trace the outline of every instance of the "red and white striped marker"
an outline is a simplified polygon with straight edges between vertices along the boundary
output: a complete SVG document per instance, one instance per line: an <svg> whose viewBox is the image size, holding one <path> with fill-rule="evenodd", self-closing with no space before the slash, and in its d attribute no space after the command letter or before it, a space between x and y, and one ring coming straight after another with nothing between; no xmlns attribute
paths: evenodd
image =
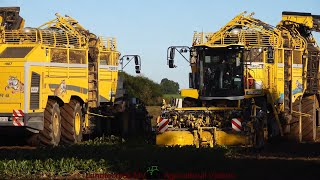
<svg viewBox="0 0 320 180"><path fill-rule="evenodd" d="M13 125L16 126L24 126L23 120L24 114L23 110L13 110Z"/></svg>
<svg viewBox="0 0 320 180"><path fill-rule="evenodd" d="M159 126L158 131L161 133L165 132L168 128L169 119L165 119L161 118L159 119L158 128Z"/></svg>
<svg viewBox="0 0 320 180"><path fill-rule="evenodd" d="M241 119L239 118L233 118L231 121L232 125L232 129L235 131L240 132L242 129L241 123Z"/></svg>

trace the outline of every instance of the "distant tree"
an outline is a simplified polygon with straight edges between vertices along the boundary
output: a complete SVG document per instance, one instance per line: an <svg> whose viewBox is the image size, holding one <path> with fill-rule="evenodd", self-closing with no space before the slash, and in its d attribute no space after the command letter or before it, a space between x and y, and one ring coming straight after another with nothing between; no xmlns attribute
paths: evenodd
<svg viewBox="0 0 320 180"><path fill-rule="evenodd" d="M162 97L161 86L157 83L151 80L146 77L140 76L135 76L137 77L128 74L124 72L122 72L118 74L123 77L124 81L124 87L129 96L130 97L134 97L138 98L147 105L161 105L162 101Z"/></svg>
<svg viewBox="0 0 320 180"><path fill-rule="evenodd" d="M166 78L163 78L160 83L162 93L165 94L178 94L179 92L179 85L178 83L173 81Z"/></svg>

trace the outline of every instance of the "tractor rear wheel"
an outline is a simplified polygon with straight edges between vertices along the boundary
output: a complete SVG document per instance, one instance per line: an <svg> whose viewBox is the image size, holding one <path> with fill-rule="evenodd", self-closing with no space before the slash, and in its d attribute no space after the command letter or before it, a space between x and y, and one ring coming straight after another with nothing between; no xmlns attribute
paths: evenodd
<svg viewBox="0 0 320 180"><path fill-rule="evenodd" d="M317 99L314 95L312 96L305 97L302 99L301 106L301 112L305 114L305 115L302 116L302 141L315 141L316 136L315 138L316 119L316 110L318 107L319 106L317 102L316 104Z"/></svg>
<svg viewBox="0 0 320 180"><path fill-rule="evenodd" d="M292 118L290 124L290 128L289 139L295 141L299 142L301 141L301 137L299 135L299 122L301 109L301 104L300 99L296 99L296 100L292 105L292 109L294 112L292 114ZM298 113L295 113L296 112Z"/></svg>
<svg viewBox="0 0 320 180"><path fill-rule="evenodd" d="M124 112L122 112L120 116L121 124L120 129L121 127L120 131L122 136L126 136L128 135L130 130L129 129L129 122L130 124L129 117L129 113L126 109Z"/></svg>
<svg viewBox="0 0 320 180"><path fill-rule="evenodd" d="M83 120L83 117L80 103L76 100L71 100L70 102L61 107L62 123L62 136L61 140L65 143L68 144L72 144L77 143L82 141Z"/></svg>
<svg viewBox="0 0 320 180"><path fill-rule="evenodd" d="M263 148L265 144L264 129L264 124L262 120L258 119L254 122L254 128L255 132L254 137L254 148L257 149L261 149Z"/></svg>
<svg viewBox="0 0 320 180"><path fill-rule="evenodd" d="M42 130L37 134L32 135L28 140L28 144L35 146L58 146L60 141L61 135L61 118L59 106L57 102L49 99L47 103L46 108L44 112L44 129Z"/></svg>

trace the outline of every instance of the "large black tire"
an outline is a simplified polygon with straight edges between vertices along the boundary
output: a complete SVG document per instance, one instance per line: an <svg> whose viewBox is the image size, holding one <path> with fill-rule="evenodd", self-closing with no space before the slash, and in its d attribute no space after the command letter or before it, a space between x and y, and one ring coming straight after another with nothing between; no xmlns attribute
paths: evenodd
<svg viewBox="0 0 320 180"><path fill-rule="evenodd" d="M44 112L44 129L37 134L32 135L28 141L29 144L35 146L58 146L60 141L61 135L61 118L59 106L57 102L49 99L47 103L46 108Z"/></svg>
<svg viewBox="0 0 320 180"><path fill-rule="evenodd" d="M91 134L95 137L100 137L104 135L106 130L105 131L106 121L103 117L92 117L93 133Z"/></svg>
<svg viewBox="0 0 320 180"><path fill-rule="evenodd" d="M267 115L267 120L268 136L268 142L273 141L273 142L280 137L280 128L281 128L277 122L274 112L273 105L269 104L267 104L267 108L269 112Z"/></svg>
<svg viewBox="0 0 320 180"><path fill-rule="evenodd" d="M139 123L135 112L130 111L128 112L129 114L129 119L128 117L129 125L129 129L128 131L129 135L137 135L137 134L139 131Z"/></svg>
<svg viewBox="0 0 320 180"><path fill-rule="evenodd" d="M307 96L309 97L304 97L302 100L301 107L301 111L306 114L308 114L311 116L302 116L302 141L315 141L315 134L314 136L316 125L315 127L316 115L316 108L319 108L315 106L317 105L315 96Z"/></svg>
<svg viewBox="0 0 320 180"><path fill-rule="evenodd" d="M263 148L265 144L264 133L264 123L262 119L256 119L256 121L254 123L255 134L254 141L254 148L257 149L261 149Z"/></svg>
<svg viewBox="0 0 320 180"><path fill-rule="evenodd" d="M292 118L290 124L290 128L289 139L293 141L300 142L301 140L299 134L299 123L300 115L298 113L294 113L296 112L300 112L301 110L301 104L300 99L297 99L292 105L292 110L294 111L296 111L292 113Z"/></svg>
<svg viewBox="0 0 320 180"><path fill-rule="evenodd" d="M129 129L130 127L129 122L130 124L129 119L129 113L126 109L126 111L122 112L120 116L121 125L120 128L121 128L120 131L122 136L127 136L129 133Z"/></svg>
<svg viewBox="0 0 320 180"><path fill-rule="evenodd" d="M260 108L257 109L256 120L254 123L255 133L255 143L254 145L256 149L262 149L265 145L266 140L267 140L264 133L264 128L268 128L268 124L267 120L268 116L267 111L267 101L265 97L258 97L253 100L255 100L255 104ZM265 135L268 136L268 134Z"/></svg>
<svg viewBox="0 0 320 180"><path fill-rule="evenodd" d="M61 108L62 124L62 133L61 139L63 143L68 144L74 144L82 141L83 133L83 117L80 103L76 100L72 100L68 103L64 104Z"/></svg>

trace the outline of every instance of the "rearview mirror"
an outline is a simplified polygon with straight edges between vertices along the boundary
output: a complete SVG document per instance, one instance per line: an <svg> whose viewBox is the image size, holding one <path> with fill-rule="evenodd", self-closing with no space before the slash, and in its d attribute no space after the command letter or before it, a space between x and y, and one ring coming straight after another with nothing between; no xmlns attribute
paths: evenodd
<svg viewBox="0 0 320 180"><path fill-rule="evenodd" d="M169 53L170 60L173 60L175 55L175 49L176 48L172 47L170 49L170 55Z"/></svg>
<svg viewBox="0 0 320 180"><path fill-rule="evenodd" d="M174 64L175 53L176 51L189 63L190 63L189 59L186 58L188 57L184 57L186 56L182 54L184 53L188 53L186 52L190 51L190 47L186 46L170 46L169 48L168 46L167 53L167 65L169 65L169 68L174 68L178 67Z"/></svg>
<svg viewBox="0 0 320 180"><path fill-rule="evenodd" d="M137 74L141 73L140 72L140 65L136 65L135 68Z"/></svg>
<svg viewBox="0 0 320 180"><path fill-rule="evenodd" d="M171 59L169 61L169 68L174 68L174 61L175 60Z"/></svg>
<svg viewBox="0 0 320 180"><path fill-rule="evenodd" d="M135 69L136 73L140 73L141 69L141 59L139 55L125 55L123 56L121 57L123 58L120 58L119 62L121 66L121 70L123 70L133 59L135 63ZM124 65L124 60L127 60L128 62L127 61Z"/></svg>
<svg viewBox="0 0 320 180"><path fill-rule="evenodd" d="M135 65L139 65L140 64L139 61L138 56L134 56L135 64Z"/></svg>

